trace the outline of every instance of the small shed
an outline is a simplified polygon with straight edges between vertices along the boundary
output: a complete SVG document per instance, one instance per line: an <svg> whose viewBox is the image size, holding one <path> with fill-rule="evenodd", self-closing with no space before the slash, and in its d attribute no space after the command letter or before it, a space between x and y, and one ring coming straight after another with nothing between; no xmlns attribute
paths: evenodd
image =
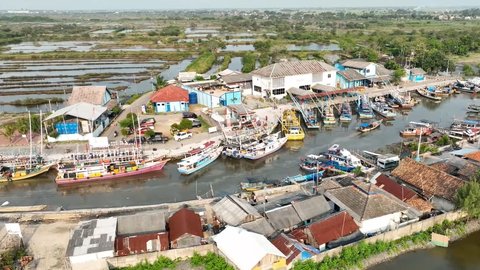
<svg viewBox="0 0 480 270"><path fill-rule="evenodd" d="M414 68L409 71L409 80L413 82L422 82L425 80L425 76L426 72L421 68Z"/></svg>
<svg viewBox="0 0 480 270"><path fill-rule="evenodd" d="M300 201L295 201L291 203L293 207L302 221L306 222L312 219L312 218L324 215L328 213L332 210L329 203L326 200L324 196L316 196Z"/></svg>
<svg viewBox="0 0 480 270"><path fill-rule="evenodd" d="M267 237L269 237L275 233L275 229L272 226L264 217L257 219L254 221L246 223L243 223L240 227L249 231L261 234Z"/></svg>
<svg viewBox="0 0 480 270"><path fill-rule="evenodd" d="M168 221L169 232L170 248L183 248L201 245L201 242L203 238L203 233L201 221L200 216L193 211L186 208L182 208L176 212L170 217Z"/></svg>
<svg viewBox="0 0 480 270"><path fill-rule="evenodd" d="M276 230L288 230L293 228L300 224L302 221L292 205L287 205L265 212L266 216L267 216L268 220Z"/></svg>

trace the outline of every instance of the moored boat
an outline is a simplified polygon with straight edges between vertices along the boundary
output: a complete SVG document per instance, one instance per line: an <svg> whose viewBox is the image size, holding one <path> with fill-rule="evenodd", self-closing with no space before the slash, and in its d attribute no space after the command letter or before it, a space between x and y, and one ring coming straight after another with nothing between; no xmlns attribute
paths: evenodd
<svg viewBox="0 0 480 270"><path fill-rule="evenodd" d="M17 158L10 160L2 160L1 163L3 164L0 169L0 183L5 182L10 182L23 180L27 180L41 175L49 171L53 164L45 164L42 160L37 162L36 158L34 162L30 162L30 160L27 156L23 158Z"/></svg>
<svg viewBox="0 0 480 270"><path fill-rule="evenodd" d="M142 175L142 174L154 172L162 170L165 165L169 160L157 159L151 160L132 160L125 162L106 162L89 165L81 164L71 164L67 165L62 163L58 164L58 173L55 181L59 186L80 184L84 183L88 183L119 179L127 177Z"/></svg>
<svg viewBox="0 0 480 270"><path fill-rule="evenodd" d="M417 93L421 96L435 101L441 101L442 99L443 98L439 97L435 91L430 91L427 89L416 89Z"/></svg>
<svg viewBox="0 0 480 270"><path fill-rule="evenodd" d="M305 136L305 134L300 124L300 122L294 110L286 110L283 112L282 119L282 128L284 133L287 140L292 141L303 140Z"/></svg>
<svg viewBox="0 0 480 270"><path fill-rule="evenodd" d="M378 120L371 123L361 123L359 127L356 129L360 132L364 133L369 132L373 130L378 128L382 122L382 120Z"/></svg>
<svg viewBox="0 0 480 270"><path fill-rule="evenodd" d="M305 109L303 112L303 117L305 124L308 129L316 129L320 128L317 113L315 110L316 109Z"/></svg>
<svg viewBox="0 0 480 270"><path fill-rule="evenodd" d="M360 119L370 119L374 117L374 114L367 96L364 95L359 98L358 105L358 112Z"/></svg>
<svg viewBox="0 0 480 270"><path fill-rule="evenodd" d="M251 147L246 149L245 153L242 154L242 157L246 159L255 160L260 159L273 153L277 151L282 148L287 141L287 137L280 137L281 133L279 132L268 136L257 144Z"/></svg>
<svg viewBox="0 0 480 270"><path fill-rule="evenodd" d="M394 112L392 108L390 108L387 104L379 102L372 102L371 105L372 110L376 113L383 117L388 119L392 119L396 117L396 113Z"/></svg>
<svg viewBox="0 0 480 270"><path fill-rule="evenodd" d="M323 120L324 125L332 125L336 124L336 119L331 106L327 106L324 113Z"/></svg>
<svg viewBox="0 0 480 270"><path fill-rule="evenodd" d="M209 148L197 154L183 159L177 163L177 167L178 171L182 174L187 175L191 174L200 170L207 166L216 160L222 153L223 147L218 147L216 148Z"/></svg>
<svg viewBox="0 0 480 270"><path fill-rule="evenodd" d="M421 136L429 135L432 133L432 129L427 127L422 127L408 126L410 127L406 127L404 130L400 131L400 135L403 137L407 137L418 136L423 135Z"/></svg>
<svg viewBox="0 0 480 270"><path fill-rule="evenodd" d="M340 116L340 121L343 122L348 122L352 120L352 111L349 103L345 102L346 103L342 103L341 107Z"/></svg>

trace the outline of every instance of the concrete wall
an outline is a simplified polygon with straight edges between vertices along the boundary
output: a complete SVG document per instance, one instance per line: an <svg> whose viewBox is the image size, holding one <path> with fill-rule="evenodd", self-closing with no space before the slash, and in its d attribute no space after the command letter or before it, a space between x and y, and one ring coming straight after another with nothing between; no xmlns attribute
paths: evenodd
<svg viewBox="0 0 480 270"><path fill-rule="evenodd" d="M399 239L406 236L426 230L436 224L441 223L445 220L453 221L462 218L466 216L464 212L450 212L427 219L419 222L413 223L395 230L387 232L365 239L364 241L368 243L374 243L378 241L391 241ZM340 254L343 248L349 246L355 245L357 243L352 243L352 244L335 248L319 254L311 258L313 261L320 262L327 256L331 257ZM292 266L293 262L289 265Z"/></svg>
<svg viewBox="0 0 480 270"><path fill-rule="evenodd" d="M216 248L213 244L209 244L205 245L188 248L178 249L173 249L165 251L148 253L133 255L118 257L110 258L106 259L111 269L112 268L118 268L136 265L141 262L147 261L151 263L155 261L159 256L164 256L171 259L175 259L180 258L184 259L192 257L195 252L201 255L204 255L210 252L218 253Z"/></svg>
<svg viewBox="0 0 480 270"><path fill-rule="evenodd" d="M157 102L155 105L155 110L157 113L168 112L181 112L188 111L189 107L188 102L182 102L178 101L176 102Z"/></svg>
<svg viewBox="0 0 480 270"><path fill-rule="evenodd" d="M391 229L392 224L397 224L400 222L401 212L397 212L399 213L395 213L367 220L362 221L361 225L360 230L362 233L367 234L386 231L387 230Z"/></svg>

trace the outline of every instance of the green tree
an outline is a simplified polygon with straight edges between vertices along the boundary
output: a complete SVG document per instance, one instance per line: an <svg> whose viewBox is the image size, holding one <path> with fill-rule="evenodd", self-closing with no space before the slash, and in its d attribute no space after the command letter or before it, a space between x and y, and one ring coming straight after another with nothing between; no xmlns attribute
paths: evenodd
<svg viewBox="0 0 480 270"><path fill-rule="evenodd" d="M168 83L164 78L163 76L159 75L157 76L156 77L155 82L154 84L156 88L157 89L165 87Z"/></svg>
<svg viewBox="0 0 480 270"><path fill-rule="evenodd" d="M400 68L396 69L393 73L393 81L394 83L398 83L402 80L400 79L406 75L406 71L402 68Z"/></svg>
<svg viewBox="0 0 480 270"><path fill-rule="evenodd" d="M147 129L149 130L145 131L144 135L146 138L150 138L154 137L156 133L155 132L155 131L151 129Z"/></svg>
<svg viewBox="0 0 480 270"><path fill-rule="evenodd" d="M480 217L480 185L479 180L477 176L475 176L470 181L466 183L457 191L456 198L457 206L467 212L471 217L478 218Z"/></svg>
<svg viewBox="0 0 480 270"><path fill-rule="evenodd" d="M166 27L161 30L160 35L165 36L179 36L181 32L181 31L180 27L171 25Z"/></svg>
<svg viewBox="0 0 480 270"><path fill-rule="evenodd" d="M254 43L253 45L255 49L256 50L263 53L264 52L268 52L272 46L272 44L270 40L259 40L255 42Z"/></svg>
<svg viewBox="0 0 480 270"><path fill-rule="evenodd" d="M137 115L134 113L128 113L124 120L119 121L120 127L130 129L134 129L139 126L138 125Z"/></svg>
<svg viewBox="0 0 480 270"><path fill-rule="evenodd" d="M471 65L465 64L463 67L463 71L464 75L470 77L470 76L474 76L476 75L474 70Z"/></svg>
<svg viewBox="0 0 480 270"><path fill-rule="evenodd" d="M12 139L12 138L17 128L16 128L15 124L8 124L4 125L1 134L8 138L11 143Z"/></svg>
<svg viewBox="0 0 480 270"><path fill-rule="evenodd" d="M397 62L396 64L395 60L389 60L385 63L384 67L390 70L396 70L401 68L401 67Z"/></svg>

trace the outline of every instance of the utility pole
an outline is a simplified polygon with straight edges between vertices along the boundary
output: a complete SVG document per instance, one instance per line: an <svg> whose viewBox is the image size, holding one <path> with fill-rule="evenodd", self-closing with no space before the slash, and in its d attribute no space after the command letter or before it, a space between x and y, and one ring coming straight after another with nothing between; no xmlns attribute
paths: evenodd
<svg viewBox="0 0 480 270"><path fill-rule="evenodd" d="M33 147L32 136L32 130L31 115L30 111L28 111L29 121L29 134L30 150L29 163L29 167L31 170L32 162Z"/></svg>

